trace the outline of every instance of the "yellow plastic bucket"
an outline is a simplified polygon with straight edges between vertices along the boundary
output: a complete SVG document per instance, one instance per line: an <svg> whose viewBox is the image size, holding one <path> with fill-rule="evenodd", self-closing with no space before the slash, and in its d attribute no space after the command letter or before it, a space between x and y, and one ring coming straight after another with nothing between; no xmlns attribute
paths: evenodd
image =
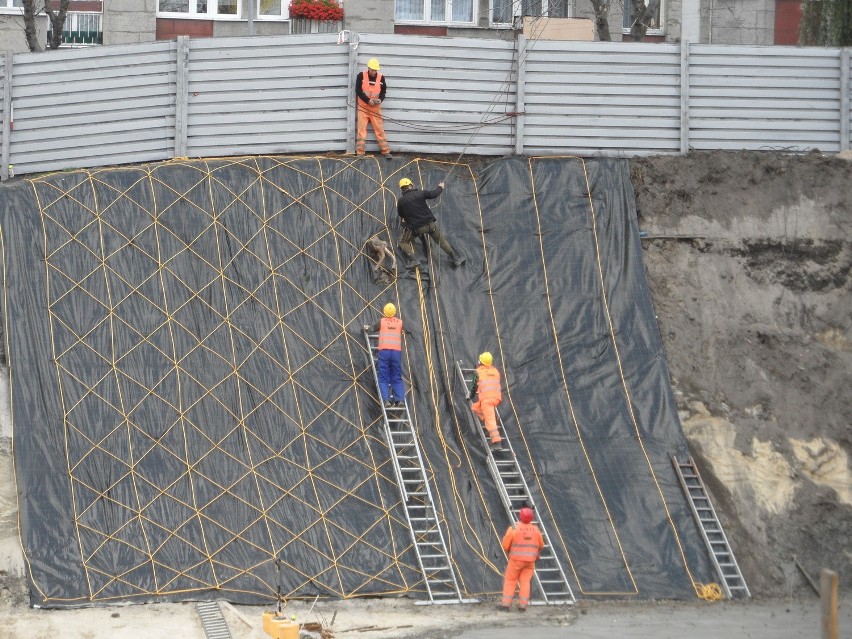
<svg viewBox="0 0 852 639"><path fill-rule="evenodd" d="M300 631L300 625L296 622L289 619L283 619L273 618L270 623L273 631L269 634L275 639L299 639Z"/></svg>

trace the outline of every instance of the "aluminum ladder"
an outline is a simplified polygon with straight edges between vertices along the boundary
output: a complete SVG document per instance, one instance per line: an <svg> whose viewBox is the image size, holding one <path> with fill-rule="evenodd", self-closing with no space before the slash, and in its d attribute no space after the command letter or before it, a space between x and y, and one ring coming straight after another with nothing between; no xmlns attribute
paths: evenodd
<svg viewBox="0 0 852 639"><path fill-rule="evenodd" d="M475 603L477 599L463 599L451 562L435 507L431 489L418 440L412 424L407 402L399 407L385 407L381 399L377 371L378 335L365 330L364 334L382 416L385 437L389 447L395 475L405 509L406 518L412 537L414 550L426 585L428 600L417 604Z"/></svg>
<svg viewBox="0 0 852 639"><path fill-rule="evenodd" d="M222 613L219 603L214 601L206 601L204 602L196 602L197 610L207 639L232 639L232 635Z"/></svg>
<svg viewBox="0 0 852 639"><path fill-rule="evenodd" d="M534 521L540 529L545 544L536 563L533 581L542 600L531 600L532 605L557 604L573 604L576 600L561 564L557 557L546 529L537 516L538 512L510 440L507 436L501 417L497 411L497 421L498 429L503 440L503 450L493 450L478 418L471 410L482 446L486 453L488 466L500 493L501 499L512 523L517 521L520 509L525 505L531 506L536 514ZM458 378L462 386L462 392L467 400L475 369L463 368L460 360L456 364Z"/></svg>
<svg viewBox="0 0 852 639"><path fill-rule="evenodd" d="M750 593L732 550L692 457L690 456L686 462L679 462L674 454L672 460L681 487L688 498L689 504L727 598L731 599L736 596L751 597Z"/></svg>

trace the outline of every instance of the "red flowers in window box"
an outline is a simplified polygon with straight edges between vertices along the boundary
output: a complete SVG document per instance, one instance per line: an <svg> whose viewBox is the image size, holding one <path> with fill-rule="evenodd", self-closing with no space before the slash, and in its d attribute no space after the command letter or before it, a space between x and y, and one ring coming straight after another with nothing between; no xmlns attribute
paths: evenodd
<svg viewBox="0 0 852 639"><path fill-rule="evenodd" d="M343 9L336 0L292 0L289 6L289 18L302 18L311 20L330 21L342 21L344 14Z"/></svg>

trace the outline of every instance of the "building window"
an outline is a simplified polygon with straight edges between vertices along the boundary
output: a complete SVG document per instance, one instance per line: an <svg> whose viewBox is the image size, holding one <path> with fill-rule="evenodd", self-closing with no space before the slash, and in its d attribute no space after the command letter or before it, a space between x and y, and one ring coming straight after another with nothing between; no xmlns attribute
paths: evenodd
<svg viewBox="0 0 852 639"><path fill-rule="evenodd" d="M242 0L158 0L157 12L160 17L184 17L227 18L237 19L241 16L241 6Z"/></svg>
<svg viewBox="0 0 852 639"><path fill-rule="evenodd" d="M664 18L664 0L660 0L654 15L653 21L647 31L647 35L665 35L662 26ZM622 31L625 34L629 34L633 25L634 19L633 15L634 4L634 0L624 0L624 7ZM646 5L649 4L649 0L645 0Z"/></svg>
<svg viewBox="0 0 852 639"><path fill-rule="evenodd" d="M2 12L6 9L18 9L23 7L23 0L0 0L0 12ZM23 13L20 11L16 11L13 13L19 14Z"/></svg>
<svg viewBox="0 0 852 639"><path fill-rule="evenodd" d="M446 24L450 23L473 24L474 20L473 13L473 0L396 0L396 9L395 18L397 23L433 23Z"/></svg>
<svg viewBox="0 0 852 639"><path fill-rule="evenodd" d="M289 0L257 0L257 9L256 16L261 20L265 19L274 20L288 19Z"/></svg>
<svg viewBox="0 0 852 639"><path fill-rule="evenodd" d="M524 16L559 18L572 17L572 8L569 0L491 0L492 23L499 25L512 25L515 19Z"/></svg>

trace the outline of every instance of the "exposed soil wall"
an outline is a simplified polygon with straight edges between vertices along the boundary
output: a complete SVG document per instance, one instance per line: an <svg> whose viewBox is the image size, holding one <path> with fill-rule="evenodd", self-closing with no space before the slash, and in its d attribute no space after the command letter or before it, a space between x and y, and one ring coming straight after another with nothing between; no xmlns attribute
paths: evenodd
<svg viewBox="0 0 852 639"><path fill-rule="evenodd" d="M685 430L753 592L775 595L806 586L793 557L815 578L822 567L837 570L846 589L852 584L852 478L849 459L852 448L852 175L852 161L838 156L716 152L632 160L631 165L641 228L649 235L643 240L645 264Z"/></svg>

